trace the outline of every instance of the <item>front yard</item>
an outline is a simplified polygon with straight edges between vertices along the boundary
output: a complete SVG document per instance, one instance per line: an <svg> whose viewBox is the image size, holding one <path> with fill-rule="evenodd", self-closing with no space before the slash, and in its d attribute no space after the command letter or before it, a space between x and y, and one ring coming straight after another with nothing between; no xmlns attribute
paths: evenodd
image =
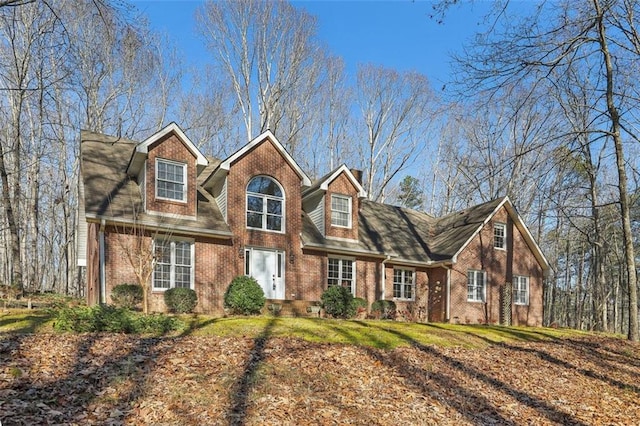
<svg viewBox="0 0 640 426"><path fill-rule="evenodd" d="M186 324L180 331L166 336L144 336L101 333L83 334L52 334L50 320L45 313L26 312L0 316L0 419L2 425L53 424L217 424L258 425L267 424L513 424L637 424L640 414L640 346L615 337L561 330L389 322L264 317L246 318L181 317Z"/></svg>

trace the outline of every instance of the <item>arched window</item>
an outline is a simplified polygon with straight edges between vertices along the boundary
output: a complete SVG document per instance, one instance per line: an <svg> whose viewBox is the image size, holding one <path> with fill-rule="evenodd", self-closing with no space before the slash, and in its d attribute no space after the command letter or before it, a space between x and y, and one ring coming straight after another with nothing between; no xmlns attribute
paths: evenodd
<svg viewBox="0 0 640 426"><path fill-rule="evenodd" d="M257 176L250 181L247 187L247 228L261 229L280 232L283 232L284 204L283 206L284 199L283 192L279 184L274 180L265 176Z"/></svg>

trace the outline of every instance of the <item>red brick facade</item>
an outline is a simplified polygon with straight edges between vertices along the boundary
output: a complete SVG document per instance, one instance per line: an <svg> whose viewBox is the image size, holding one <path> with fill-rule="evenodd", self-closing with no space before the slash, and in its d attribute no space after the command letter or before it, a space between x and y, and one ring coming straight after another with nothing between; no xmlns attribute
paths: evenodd
<svg viewBox="0 0 640 426"><path fill-rule="evenodd" d="M463 323L499 323L503 321L501 309L501 289L512 282L514 274L529 277L529 305L512 305L511 318L514 325L541 325L543 270L504 205L462 251L453 264L425 264L397 263L385 256L329 253L319 248L303 247L302 189L303 177L297 168L274 141L267 137L232 160L226 173L226 222L232 234L232 238L221 239L199 235L171 235L172 238L184 238L194 244L193 284L198 296L197 312L223 314L223 295L232 278L245 273L245 249L271 249L283 254L284 300L318 301L328 285L328 258L339 257L354 260L355 296L363 298L370 304L381 298L396 300L399 319L415 321L453 321ZM197 210L196 175L196 157L175 133L170 133L149 146L146 164L146 211L195 217ZM325 237L348 242L358 241L359 189L344 171L327 184L324 200ZM282 232L247 228L247 185L255 176L267 176L278 183L283 193L283 227ZM137 282L134 271L123 250L126 244L131 244L134 237L122 233L123 229L108 226L103 230L104 246L105 287L108 301L111 291L117 284ZM156 161L158 157L187 165L187 202L181 202L157 199L155 185ZM91 303L99 301L99 224L90 224L88 288ZM351 197L351 227L331 226L331 197L332 193ZM469 269L486 271L486 302L467 302L467 273ZM394 299L394 268L412 272L414 280L411 298ZM503 250L493 248L493 226L496 221L507 225L507 248ZM151 292L150 307L151 311L164 311L163 291ZM148 235L144 243L151 247L152 236Z"/></svg>

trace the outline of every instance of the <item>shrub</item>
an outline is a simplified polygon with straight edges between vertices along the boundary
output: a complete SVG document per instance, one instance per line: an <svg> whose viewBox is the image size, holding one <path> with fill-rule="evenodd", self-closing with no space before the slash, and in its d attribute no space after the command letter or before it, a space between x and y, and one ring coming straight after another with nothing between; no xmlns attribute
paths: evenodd
<svg viewBox="0 0 640 426"><path fill-rule="evenodd" d="M352 302L357 311L364 310L366 310L368 306L368 304L365 299L359 297L355 297Z"/></svg>
<svg viewBox="0 0 640 426"><path fill-rule="evenodd" d="M266 301L263 290L254 278L245 276L238 276L232 280L224 296L224 307L231 309L234 314L252 315L260 313Z"/></svg>
<svg viewBox="0 0 640 426"><path fill-rule="evenodd" d="M326 313L336 318L349 318L354 316L356 312L356 307L353 301L353 297L349 290L345 287L339 286L331 286L325 290L321 296L322 305Z"/></svg>
<svg viewBox="0 0 640 426"><path fill-rule="evenodd" d="M181 314L184 313L192 313L197 303L197 294L193 289L177 287L169 289L164 292L164 301L170 312Z"/></svg>
<svg viewBox="0 0 640 426"><path fill-rule="evenodd" d="M394 301L388 300L377 300L372 304L371 309L371 313L377 317L381 319L394 319L396 314L396 306Z"/></svg>
<svg viewBox="0 0 640 426"><path fill-rule="evenodd" d="M111 298L115 306L131 309L143 301L143 290L141 286L136 284L121 284L114 287L111 294Z"/></svg>
<svg viewBox="0 0 640 426"><path fill-rule="evenodd" d="M54 328L59 331L74 332L80 333L87 332L139 333L162 334L180 328L181 323L178 319L164 315L146 315L134 312L126 308L103 305L97 305L90 307L82 306L58 309L54 313Z"/></svg>

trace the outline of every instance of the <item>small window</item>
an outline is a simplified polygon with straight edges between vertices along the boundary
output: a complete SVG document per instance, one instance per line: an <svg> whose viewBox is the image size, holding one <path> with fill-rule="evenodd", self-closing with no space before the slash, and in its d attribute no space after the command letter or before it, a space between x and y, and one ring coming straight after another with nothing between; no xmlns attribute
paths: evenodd
<svg viewBox="0 0 640 426"><path fill-rule="evenodd" d="M155 262L156 262L153 273L153 291L164 290L176 287L193 288L193 244L188 241L154 240Z"/></svg>
<svg viewBox="0 0 640 426"><path fill-rule="evenodd" d="M410 269L402 269L394 268L393 285L393 292L394 298L399 299L410 300L414 300L414 289L415 285L414 278L414 271Z"/></svg>
<svg viewBox="0 0 640 426"><path fill-rule="evenodd" d="M514 304L519 305L528 305L529 299L529 277L523 276L514 276L513 289L513 298Z"/></svg>
<svg viewBox="0 0 640 426"><path fill-rule="evenodd" d="M334 226L349 228L351 228L351 216L352 202L351 197L341 195L331 194L331 224Z"/></svg>
<svg viewBox="0 0 640 426"><path fill-rule="evenodd" d="M260 176L252 178L247 187L247 228L259 229L282 232L283 231L284 205L284 199L282 190L275 180L265 176Z"/></svg>
<svg viewBox="0 0 640 426"><path fill-rule="evenodd" d="M468 270L468 296L467 300L471 302L484 302L486 294L486 284L485 275L484 271L476 270Z"/></svg>
<svg viewBox="0 0 640 426"><path fill-rule="evenodd" d="M156 198L171 200L186 202L186 164L158 159L156 161Z"/></svg>
<svg viewBox="0 0 640 426"><path fill-rule="evenodd" d="M354 271L355 261L350 259L338 258L328 258L328 286L340 285L349 289L351 293L355 295L355 276Z"/></svg>
<svg viewBox="0 0 640 426"><path fill-rule="evenodd" d="M501 249L506 249L506 225L502 223L495 223L494 226L494 248Z"/></svg>

